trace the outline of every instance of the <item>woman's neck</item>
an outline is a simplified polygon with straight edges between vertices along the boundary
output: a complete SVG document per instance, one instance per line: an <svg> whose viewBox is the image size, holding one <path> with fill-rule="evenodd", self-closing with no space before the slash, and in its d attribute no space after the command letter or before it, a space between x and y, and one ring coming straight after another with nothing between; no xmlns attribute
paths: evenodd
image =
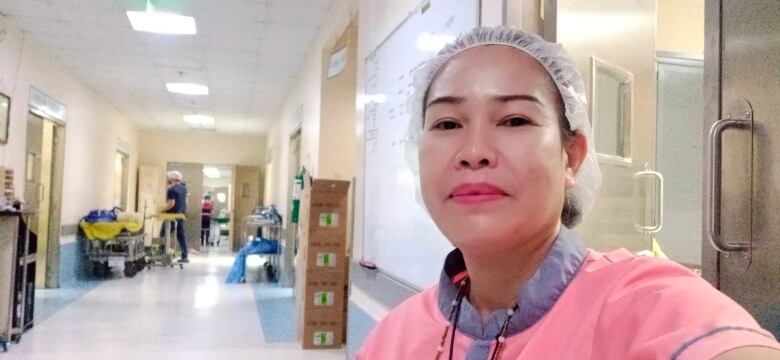
<svg viewBox="0 0 780 360"><path fill-rule="evenodd" d="M516 300L517 292L534 274L543 261L552 245L560 229L556 226L555 231L540 233L536 238L517 247L483 256L470 256L464 252L464 257L470 280L468 299L484 321L495 311L511 308Z"/></svg>

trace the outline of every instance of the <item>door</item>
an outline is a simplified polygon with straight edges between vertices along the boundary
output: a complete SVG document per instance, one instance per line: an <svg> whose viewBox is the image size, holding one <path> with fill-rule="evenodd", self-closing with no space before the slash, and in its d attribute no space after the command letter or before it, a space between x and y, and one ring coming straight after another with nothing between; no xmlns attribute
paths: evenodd
<svg viewBox="0 0 780 360"><path fill-rule="evenodd" d="M113 202L115 207L119 207L125 211L130 211L127 200L128 194L128 181L129 155L118 149L115 154L114 163L114 183Z"/></svg>
<svg viewBox="0 0 780 360"><path fill-rule="evenodd" d="M148 166L138 166L137 196L136 209L146 216L150 216L154 214L160 206L164 203L166 182L164 170L162 167ZM145 229L147 236L144 238L148 241L147 245L151 245L151 238L159 236L159 229L153 228L151 220L146 225Z"/></svg>
<svg viewBox="0 0 780 360"><path fill-rule="evenodd" d="M293 255L297 254L298 244L299 240L297 224L293 224L290 222L293 206L293 196L295 176L302 170L300 158L301 150L301 138L302 132L299 128L290 136L289 150L288 167L287 186L288 190L287 203L288 210L287 215L287 239L289 239L287 243L287 248L294 250L289 252L288 259L291 262Z"/></svg>
<svg viewBox="0 0 780 360"><path fill-rule="evenodd" d="M545 2L545 38L563 45L574 60L587 88L594 134L594 143L602 173L602 185L593 210L576 229L590 248L602 251L624 248L634 252L651 249L652 233L658 230L660 208L656 188L658 182L654 172L655 165L656 95L655 46L656 0L623 1L619 0L556 0ZM631 26L615 19L631 19ZM631 51L626 51L626 44L630 44Z"/></svg>
<svg viewBox="0 0 780 360"><path fill-rule="evenodd" d="M234 196L234 207L231 221L233 224L232 243L231 247L233 251L237 251L245 244L246 239L242 238L244 234L243 222L246 217L252 213L255 208L262 205L261 193L262 185L262 171L260 166L240 166L235 166L234 180L235 188L233 192Z"/></svg>
<svg viewBox="0 0 780 360"><path fill-rule="evenodd" d="M44 163L43 147L44 141L44 119L31 113L27 117L26 158L24 200L28 208L35 213L30 217L31 229L37 235L36 280L36 287L43 287L45 280L45 269L48 232L48 207L45 201L45 185L43 181Z"/></svg>
<svg viewBox="0 0 780 360"><path fill-rule="evenodd" d="M705 245L703 255L705 276L721 290L743 306L757 319L762 326L780 337L780 219L780 99L780 25L780 8L776 0L718 0L706 2L706 27L707 47L705 53L705 92L707 122L708 168L705 177L708 185L704 232L719 250L715 253L709 245Z"/></svg>
<svg viewBox="0 0 780 360"><path fill-rule="evenodd" d="M656 238L665 256L692 269L701 269L702 229L701 224L703 209L704 140L703 62L701 54L659 53L656 58L657 64L657 118L656 141L656 169L662 176L663 182L661 202L662 210Z"/></svg>
<svg viewBox="0 0 780 360"><path fill-rule="evenodd" d="M187 240L188 249L200 251L200 232L202 211L201 206L201 194L203 187L203 165L194 163L167 163L167 171L171 171L175 170L181 172L183 178L183 182L186 186L187 190L187 204L185 226L185 236Z"/></svg>
<svg viewBox="0 0 780 360"><path fill-rule="evenodd" d="M29 113L28 118L26 144L26 161L24 199L27 207L35 212L30 221L33 232L37 235L36 266L36 288L58 287L59 266L59 240L61 221L62 178L64 170L64 127L58 125L35 114Z"/></svg>

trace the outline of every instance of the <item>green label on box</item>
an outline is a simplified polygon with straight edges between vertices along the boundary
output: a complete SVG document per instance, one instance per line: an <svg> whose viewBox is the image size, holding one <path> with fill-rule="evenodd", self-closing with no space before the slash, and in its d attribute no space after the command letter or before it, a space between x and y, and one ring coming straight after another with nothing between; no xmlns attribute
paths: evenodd
<svg viewBox="0 0 780 360"><path fill-rule="evenodd" d="M338 214L334 213L320 213L319 226L322 227L338 227L339 221L339 219Z"/></svg>
<svg viewBox="0 0 780 360"><path fill-rule="evenodd" d="M318 267L335 267L336 265L336 254L334 253L318 253L317 256L317 263L316 263Z"/></svg>
<svg viewBox="0 0 780 360"><path fill-rule="evenodd" d="M334 298L335 300L334 292L315 292L314 299L314 305L319 306L330 306L334 305Z"/></svg>
<svg viewBox="0 0 780 360"><path fill-rule="evenodd" d="M333 345L334 337L333 332L329 331L314 331L314 346L328 346Z"/></svg>

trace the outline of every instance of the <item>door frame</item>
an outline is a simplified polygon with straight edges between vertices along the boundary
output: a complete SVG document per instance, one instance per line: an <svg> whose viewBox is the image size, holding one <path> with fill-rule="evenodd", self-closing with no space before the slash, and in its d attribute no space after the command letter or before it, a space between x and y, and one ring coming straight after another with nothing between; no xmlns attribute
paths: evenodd
<svg viewBox="0 0 780 360"><path fill-rule="evenodd" d="M51 124L53 130L51 152L51 161L48 197L49 203L48 209L43 210L48 212L48 223L46 231L47 236L46 251L44 264L43 285L36 281L36 288L41 285L45 288L58 288L60 272L60 249L62 221L62 204L64 173L66 126L65 122L39 113L30 108L27 116L33 116L42 120L45 127L47 122ZM25 174L29 171L25 168Z"/></svg>

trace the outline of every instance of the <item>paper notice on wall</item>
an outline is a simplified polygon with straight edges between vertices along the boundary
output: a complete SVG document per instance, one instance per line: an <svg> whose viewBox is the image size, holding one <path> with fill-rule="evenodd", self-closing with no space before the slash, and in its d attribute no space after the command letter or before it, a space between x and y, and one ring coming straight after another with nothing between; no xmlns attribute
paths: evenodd
<svg viewBox="0 0 780 360"><path fill-rule="evenodd" d="M337 51L331 55L329 65L328 75L328 79L332 78L340 74L345 68L347 63L348 48L346 45L345 47Z"/></svg>

